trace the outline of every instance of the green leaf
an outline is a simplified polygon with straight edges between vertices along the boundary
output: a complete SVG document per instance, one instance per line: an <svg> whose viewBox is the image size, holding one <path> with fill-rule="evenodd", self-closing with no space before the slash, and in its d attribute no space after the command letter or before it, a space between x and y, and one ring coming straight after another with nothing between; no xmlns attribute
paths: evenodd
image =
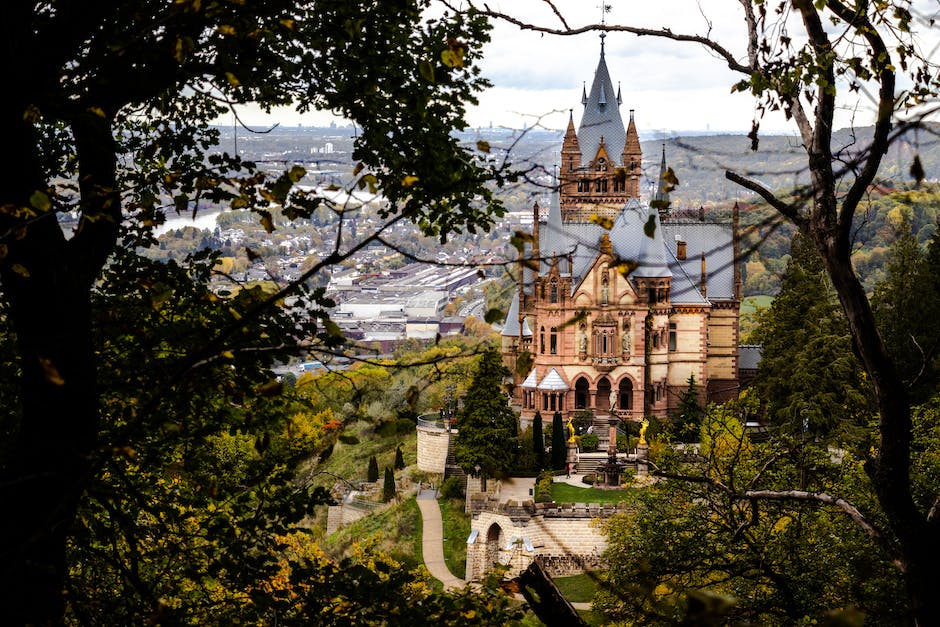
<svg viewBox="0 0 940 627"><path fill-rule="evenodd" d="M434 68L432 64L426 61L420 61L418 67L419 75L427 82L432 84L436 82L435 77Z"/></svg>
<svg viewBox="0 0 940 627"><path fill-rule="evenodd" d="M650 238L654 237L656 229L656 218L655 214L651 214L644 225L643 229L646 236Z"/></svg>

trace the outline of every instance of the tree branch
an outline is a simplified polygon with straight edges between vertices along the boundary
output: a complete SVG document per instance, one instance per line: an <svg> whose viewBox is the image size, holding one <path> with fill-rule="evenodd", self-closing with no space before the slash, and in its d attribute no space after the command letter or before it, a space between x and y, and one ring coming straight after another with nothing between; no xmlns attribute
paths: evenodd
<svg viewBox="0 0 940 627"><path fill-rule="evenodd" d="M747 65L740 63L730 51L713 40L706 36L674 33L667 28L653 29L622 25L600 24L591 24L574 28L569 27L563 20L564 27L560 28L553 28L531 24L500 11L491 9L486 3L482 8L470 1L469 6L480 14L512 24L523 30L555 35L570 36L596 31L611 32L625 32L640 36L648 36L664 38L677 41L698 43L721 57L730 69L737 72L750 75L754 70ZM454 11L459 10L449 2L444 3Z"/></svg>
<svg viewBox="0 0 940 627"><path fill-rule="evenodd" d="M774 195L771 191L758 182L740 175L729 170L724 174L727 179L759 195L769 204L799 227L805 223L805 218L800 215L797 207L785 203Z"/></svg>
<svg viewBox="0 0 940 627"><path fill-rule="evenodd" d="M745 499L758 500L797 501L824 503L841 509L856 525L882 548L891 559L900 572L905 572L907 566L901 561L897 550L857 507L845 499L822 492L814 492L799 490L749 490L736 497Z"/></svg>

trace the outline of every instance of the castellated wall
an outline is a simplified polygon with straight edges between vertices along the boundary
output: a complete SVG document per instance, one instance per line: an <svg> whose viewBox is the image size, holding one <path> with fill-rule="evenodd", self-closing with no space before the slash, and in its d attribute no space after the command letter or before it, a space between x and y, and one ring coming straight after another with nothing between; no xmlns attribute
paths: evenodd
<svg viewBox="0 0 940 627"><path fill-rule="evenodd" d="M515 577L537 559L551 576L566 576L600 568L601 564L600 556L607 547L607 537L601 531L602 520L630 510L623 506L590 504L568 504L517 502L498 503L474 499L471 527L472 543L468 544L466 576L468 580L478 579L495 564L508 565L508 576Z"/></svg>
<svg viewBox="0 0 940 627"><path fill-rule="evenodd" d="M443 427L427 426L419 424L417 428L417 465L420 471L444 474L448 449L451 437L456 435L456 431L449 431Z"/></svg>

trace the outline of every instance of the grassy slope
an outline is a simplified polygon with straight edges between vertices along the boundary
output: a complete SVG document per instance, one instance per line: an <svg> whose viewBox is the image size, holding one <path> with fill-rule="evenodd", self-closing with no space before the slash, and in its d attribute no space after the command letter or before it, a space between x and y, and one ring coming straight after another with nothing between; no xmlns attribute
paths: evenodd
<svg viewBox="0 0 940 627"><path fill-rule="evenodd" d="M470 533L471 522L470 517L464 511L465 505L463 499L440 499L439 504L443 520L444 554L445 562L452 574L462 580L465 576L466 555L467 549L466 541Z"/></svg>
<svg viewBox="0 0 940 627"><path fill-rule="evenodd" d="M413 496L380 512L365 517L343 528L322 540L321 545L328 554L338 557L350 555L354 543L370 545L380 552L387 554L403 564L409 570L423 563L421 541L422 523L419 509Z"/></svg>

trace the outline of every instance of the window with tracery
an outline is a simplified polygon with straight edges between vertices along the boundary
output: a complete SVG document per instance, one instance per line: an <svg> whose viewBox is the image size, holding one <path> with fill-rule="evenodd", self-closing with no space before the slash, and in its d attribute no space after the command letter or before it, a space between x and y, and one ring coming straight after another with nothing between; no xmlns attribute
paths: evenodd
<svg viewBox="0 0 940 627"><path fill-rule="evenodd" d="M550 354L557 354L558 345L557 330L554 326L550 330L550 335L549 339L550 345Z"/></svg>

